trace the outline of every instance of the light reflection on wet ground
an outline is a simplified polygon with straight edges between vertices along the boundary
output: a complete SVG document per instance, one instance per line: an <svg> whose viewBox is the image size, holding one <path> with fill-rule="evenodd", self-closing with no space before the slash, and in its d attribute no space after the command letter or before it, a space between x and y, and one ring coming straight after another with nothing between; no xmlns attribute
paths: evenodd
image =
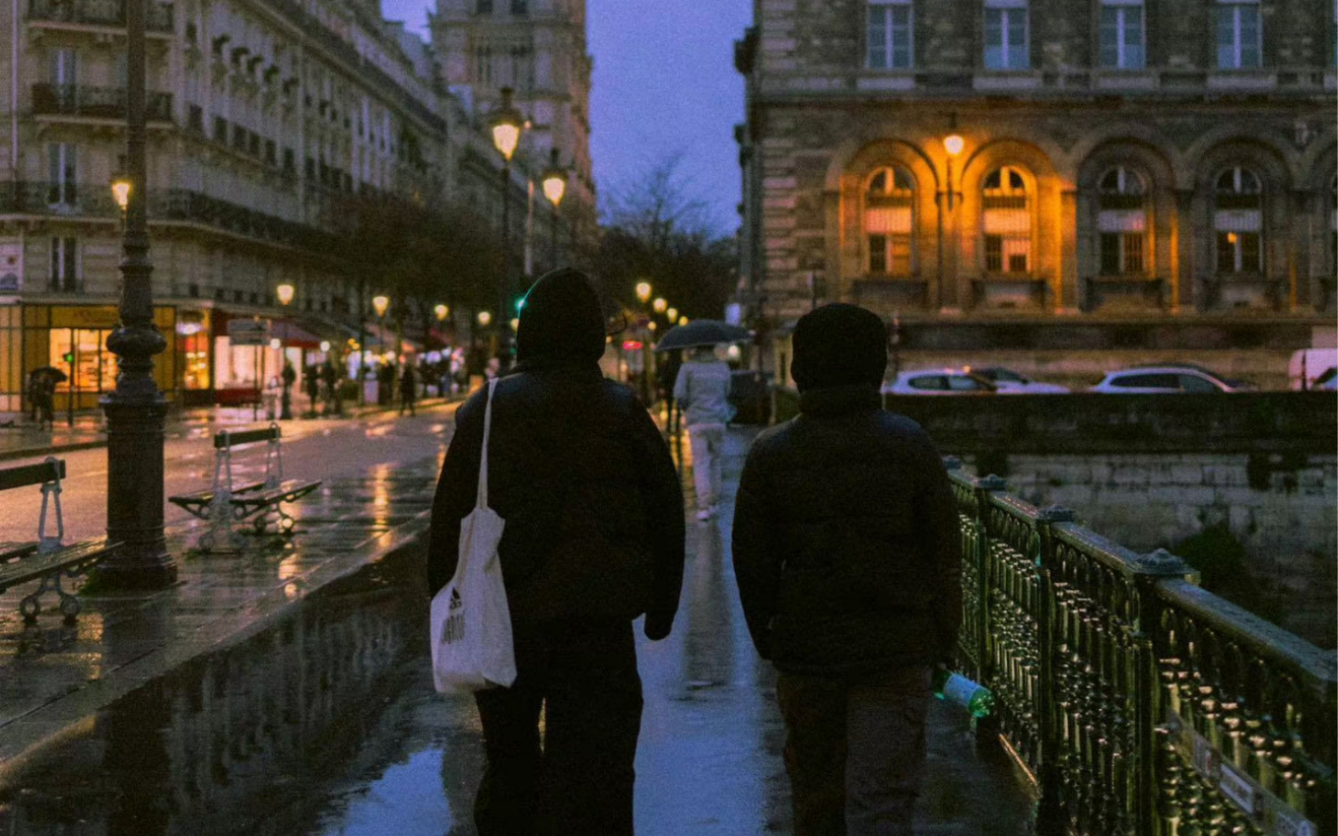
<svg viewBox="0 0 1338 836"><path fill-rule="evenodd" d="M469 812L484 762L477 718L470 698L441 698L432 691L426 651L426 607L421 550L409 550L321 589L278 626L234 648L199 659L119 701L31 762L0 767L0 834L246 834L474 836ZM722 518L707 525L691 523L683 600L672 637L654 645L640 638L638 651L646 701L637 765L637 832L643 836L784 834L790 832L789 790L780 755L784 734L774 701L774 672L753 652L737 600L728 547L733 489L747 438L732 435ZM977 759L962 719L936 703L931 715L929 772L921 808L922 834L1016 834L1025 832L1027 806L1004 765ZM375 512L376 486L353 503Z"/></svg>

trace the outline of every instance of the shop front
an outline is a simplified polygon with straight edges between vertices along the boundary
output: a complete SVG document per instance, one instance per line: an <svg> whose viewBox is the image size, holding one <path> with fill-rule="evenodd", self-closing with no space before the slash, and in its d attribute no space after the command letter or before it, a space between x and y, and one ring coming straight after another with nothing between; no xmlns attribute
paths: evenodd
<svg viewBox="0 0 1338 836"><path fill-rule="evenodd" d="M105 347L107 339L119 322L119 311L115 306L21 305L21 325L15 329L13 309L6 309L9 316L0 316L0 353L21 341L22 368L17 376L10 367L0 377L0 386L7 401L13 401L16 394L26 407L25 383L34 369L50 367L60 371L66 378L55 385L54 410L58 416L74 411L98 409L100 398L116 387L117 357ZM176 332L177 310L173 307L154 307L154 323L167 342L166 350L154 358L154 380L170 402L176 402L178 361L180 356ZM12 333L16 330L20 336L16 341ZM2 362L3 366L12 366L12 362Z"/></svg>

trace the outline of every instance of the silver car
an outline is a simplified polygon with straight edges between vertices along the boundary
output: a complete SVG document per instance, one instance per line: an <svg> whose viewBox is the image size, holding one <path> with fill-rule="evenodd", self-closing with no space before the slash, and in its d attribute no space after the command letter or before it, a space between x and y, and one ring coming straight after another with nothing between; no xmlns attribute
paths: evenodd
<svg viewBox="0 0 1338 836"><path fill-rule="evenodd" d="M1114 394L1156 394L1233 392L1239 390L1227 382L1205 371L1181 366L1145 367L1108 372L1100 382L1091 391Z"/></svg>
<svg viewBox="0 0 1338 836"><path fill-rule="evenodd" d="M900 372L892 382L883 386L882 390L883 394L908 395L984 395L993 393L998 389L992 382L984 378L959 369L924 369Z"/></svg>

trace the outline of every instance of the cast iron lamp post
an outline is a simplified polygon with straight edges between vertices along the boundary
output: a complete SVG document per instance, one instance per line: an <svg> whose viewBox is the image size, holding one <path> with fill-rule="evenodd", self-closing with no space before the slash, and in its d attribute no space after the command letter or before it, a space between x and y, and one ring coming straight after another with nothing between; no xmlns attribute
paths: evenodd
<svg viewBox="0 0 1338 836"><path fill-rule="evenodd" d="M287 359L281 341L280 346L280 377L282 384L280 420L291 420L291 382L288 373ZM276 296L285 310L295 297L295 287L290 283L281 283L276 288Z"/></svg>
<svg viewBox="0 0 1338 836"><path fill-rule="evenodd" d="M565 193L567 173L558 163L558 150L554 147L551 151L550 165L543 175L543 189L544 193L552 205L551 237L550 250L550 269L557 269L557 243L559 219L559 206Z"/></svg>
<svg viewBox="0 0 1338 836"><path fill-rule="evenodd" d="M372 298L372 305L378 317L378 333L379 359L381 363L385 364L385 342L384 317L389 305L389 298L385 295L378 295ZM378 375L378 403L382 402L380 387L380 375ZM395 346L397 351L399 347Z"/></svg>
<svg viewBox="0 0 1338 836"><path fill-rule="evenodd" d="M132 0L126 4L127 43L127 176L112 188L115 195L125 194L125 222L120 270L122 277L119 324L107 339L107 348L117 356L119 372L115 389L101 399L108 425L107 538L122 544L97 570L97 577L111 588L161 588L176 582L178 568L166 549L163 526L164 488L163 431L168 402L155 383L153 356L166 350L166 340L155 328L152 293L152 263L149 257L150 242L146 211L146 84L145 17L147 0Z"/></svg>
<svg viewBox="0 0 1338 836"><path fill-rule="evenodd" d="M498 316L503 323L508 319L507 313L511 311L510 300L512 296L510 225L510 164L519 142L524 123L521 115L512 104L512 87L503 87L500 91L502 97L499 109L491 116L491 132L496 150L503 156L502 178L501 182L502 194L503 269L499 284ZM510 336L503 329L499 334L499 354L504 368L510 360L512 353Z"/></svg>

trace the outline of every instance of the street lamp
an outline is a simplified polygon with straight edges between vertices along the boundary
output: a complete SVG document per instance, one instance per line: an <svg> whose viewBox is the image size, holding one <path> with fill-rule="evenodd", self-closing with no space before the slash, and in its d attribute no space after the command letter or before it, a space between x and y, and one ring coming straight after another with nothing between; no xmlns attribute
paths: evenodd
<svg viewBox="0 0 1338 836"><path fill-rule="evenodd" d="M550 165L543 175L543 191L553 208L551 227L550 262L553 269L557 269L557 240L559 216L558 212L559 206L565 194L567 177L567 172L558 163L558 148L552 148L550 158Z"/></svg>
<svg viewBox="0 0 1338 836"><path fill-rule="evenodd" d="M511 296L510 207L510 163L518 145L524 122L522 116L512 103L512 87L504 87L500 89L501 103L490 119L491 131L495 147L503 157L501 189L502 187L503 268L499 285L499 316L506 316ZM510 336L504 333L500 336L499 353L505 358L510 358Z"/></svg>
<svg viewBox="0 0 1338 836"><path fill-rule="evenodd" d="M280 376L282 384L280 420L291 420L291 380L288 372L287 359L282 349L282 342L276 339L271 342L280 344L271 346L280 350ZM275 292L279 302L286 308L293 300L295 296L295 288L293 284L285 282L276 286Z"/></svg>
<svg viewBox="0 0 1338 836"><path fill-rule="evenodd" d="M132 189L132 183L128 176L120 174L114 177L110 185L114 200L123 213L127 211L128 206Z"/></svg>
<svg viewBox="0 0 1338 836"><path fill-rule="evenodd" d="M434 309L434 313L438 322L442 322L450 315L450 309L448 305L438 303Z"/></svg>
<svg viewBox="0 0 1338 836"><path fill-rule="evenodd" d="M682 326L689 324L689 318L686 316L681 316L678 321L678 325Z"/></svg>
<svg viewBox="0 0 1338 836"><path fill-rule="evenodd" d="M679 314L677 309L673 307L669 307L666 313L667 318L670 323L673 323L677 321Z"/></svg>
<svg viewBox="0 0 1338 836"><path fill-rule="evenodd" d="M389 307L390 299L385 295L378 295L372 298L372 305L378 317L378 345L380 349L378 356L379 362L384 363L385 347L385 339L384 316ZM378 374L378 403L383 402Z"/></svg>
<svg viewBox="0 0 1338 836"><path fill-rule="evenodd" d="M163 588L176 582L178 572L165 544L163 517L164 478L163 429L168 403L154 380L154 356L165 351L167 342L155 327L152 288L153 265L149 257L150 241L146 210L146 35L145 16L147 3L133 2L125 4L127 43L126 81L127 169L123 184L125 199L125 219L120 270L122 278L118 325L107 339L107 348L117 356L119 372L114 390L100 400L107 417L107 536L123 545L97 568L97 576L109 587L134 588Z"/></svg>
<svg viewBox="0 0 1338 836"><path fill-rule="evenodd" d="M638 299L643 305L648 302L652 294L652 288L649 283L644 281L637 284L635 288L635 292Z"/></svg>
<svg viewBox="0 0 1338 836"><path fill-rule="evenodd" d="M488 311L484 310L477 313L477 322L482 327L487 327L491 324L492 318L492 314Z"/></svg>
<svg viewBox="0 0 1338 836"><path fill-rule="evenodd" d="M652 307L655 312L660 314L664 314L668 307L667 300L662 297L657 297L652 304Z"/></svg>

